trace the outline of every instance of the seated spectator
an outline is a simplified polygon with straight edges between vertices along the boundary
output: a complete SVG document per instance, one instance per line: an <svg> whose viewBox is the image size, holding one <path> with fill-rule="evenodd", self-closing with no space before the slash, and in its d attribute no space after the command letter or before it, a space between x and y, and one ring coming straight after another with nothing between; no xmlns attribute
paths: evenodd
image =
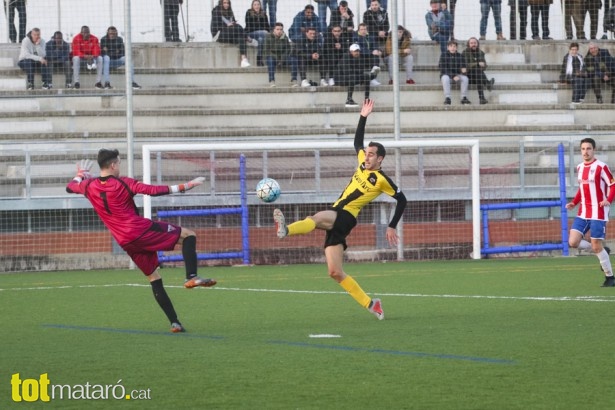
<svg viewBox="0 0 615 410"><path fill-rule="evenodd" d="M305 87L316 85L307 78L307 66L309 65L316 66L320 75L320 86L327 86L328 82L325 80L324 63L322 57L322 40L317 35L315 28L308 28L303 39L298 43L296 44L295 51L298 63L299 76L303 79L300 86Z"/></svg>
<svg viewBox="0 0 615 410"><path fill-rule="evenodd" d="M263 49L263 55L268 68L269 81L270 87L276 87L275 78L276 66L284 64L291 64L291 86L297 87L297 68L296 59L291 57L291 45L289 39L284 32L282 23L278 22L275 25L271 33L270 33L265 37Z"/></svg>
<svg viewBox="0 0 615 410"><path fill-rule="evenodd" d="M179 35L178 15L180 12L180 8L183 3L183 0L162 0L164 24L165 41L170 42L181 42Z"/></svg>
<svg viewBox="0 0 615 410"><path fill-rule="evenodd" d="M609 85L613 88L615 84L615 69L612 57L607 49L602 49L594 42L590 42L589 46L589 50L584 59L585 67L588 76L587 85L588 88L593 88L598 105L603 103L601 92L602 85ZM611 103L615 105L615 90L612 91Z"/></svg>
<svg viewBox="0 0 615 410"><path fill-rule="evenodd" d="M573 88L572 99L573 104L580 104L585 97L587 85L587 74L582 56L578 54L579 44L575 42L572 42L569 47L569 52L564 56L560 73L560 83L571 84Z"/></svg>
<svg viewBox="0 0 615 410"><path fill-rule="evenodd" d="M52 88L52 75L46 59L46 49L45 44L41 39L40 28L33 28L24 38L21 43L21 48L18 60L18 64L21 69L26 72L27 78L27 90L33 90L35 73L40 72L42 76L43 85L42 86L43 90Z"/></svg>
<svg viewBox="0 0 615 410"><path fill-rule="evenodd" d="M293 22L289 30L289 36L292 42L295 43L300 41L304 38L306 30L309 28L315 28L319 36L322 36L325 28L320 26L320 21L318 17L314 12L314 7L310 4L305 6L304 10L300 12L294 17Z"/></svg>
<svg viewBox="0 0 615 410"><path fill-rule="evenodd" d="M52 73L55 70L61 71L64 75L66 88L72 88L72 80L70 54L71 53L70 44L64 41L62 32L56 31L50 41L46 42L46 56L49 69Z"/></svg>
<svg viewBox="0 0 615 410"><path fill-rule="evenodd" d="M360 52L367 60L372 68L371 73L375 74L372 79L371 84L373 86L381 85L376 78L378 73L380 72L380 58L382 54L381 50L377 47L375 39L369 34L366 23L360 23L353 42L360 46Z"/></svg>
<svg viewBox="0 0 615 410"><path fill-rule="evenodd" d="M441 9L440 0L430 0L430 5L431 9L426 13L425 18L428 30L429 37L434 41L439 42L441 54L447 51L447 44L450 37L450 30L452 23L452 18L449 12Z"/></svg>
<svg viewBox="0 0 615 410"><path fill-rule="evenodd" d="M250 66L247 56L247 43L250 39L246 34L244 28L237 23L232 9L230 0L218 0L218 4L212 9L212 18L210 26L211 33L214 40L221 43L234 44L238 45L240 50L241 60L240 67L245 68Z"/></svg>
<svg viewBox="0 0 615 410"><path fill-rule="evenodd" d="M118 36L117 30L114 26L110 26L107 30L107 34L101 38L101 50L103 58L103 71L104 89L111 89L112 87L110 83L110 69L125 66L125 49L123 39ZM142 87L134 81L134 66L131 68L130 77L133 89L139 89Z"/></svg>
<svg viewBox="0 0 615 410"><path fill-rule="evenodd" d="M265 37L269 34L270 30L269 20L266 14L263 10L260 0L253 0L251 4L251 8L247 10L245 17L245 22L246 24L245 31L250 38L258 41L257 58L257 66L264 66L262 56L264 41Z"/></svg>
<svg viewBox="0 0 615 410"><path fill-rule="evenodd" d="M95 88L99 89L103 89L103 86L101 82L101 73L103 62L100 52L101 52L98 38L90 34L90 30L88 26L82 26L81 32L74 37L72 43L72 51L73 57L72 61L73 65L73 71L74 89L80 89L80 73L81 65L85 64L88 70L96 70L96 79Z"/></svg>
<svg viewBox="0 0 615 410"><path fill-rule="evenodd" d="M348 38L344 36L343 29L338 25L330 26L329 31L325 37L323 47L323 60L324 66L323 70L325 75L324 79L325 79L330 87L336 84L334 79L337 69L339 63L349 48Z"/></svg>
<svg viewBox="0 0 615 410"><path fill-rule="evenodd" d="M320 26L322 29L322 34L324 35L328 26L326 16L327 18L327 9L328 7L332 15L334 11L338 8L337 0L315 0L318 4L318 14L320 22Z"/></svg>
<svg viewBox="0 0 615 410"><path fill-rule="evenodd" d="M413 77L413 57L411 53L411 41L412 37L410 32L400 25L399 24L398 29L399 58L404 67L406 75L406 84L416 84L412 77ZM393 45L392 35L390 32L385 45L385 50L384 54L386 59L389 73L389 85L393 84L393 57L392 53Z"/></svg>
<svg viewBox="0 0 615 410"><path fill-rule="evenodd" d="M439 61L440 76L444 94L445 96L444 105L451 105L451 82L460 83L461 89L461 105L467 105L472 103L467 99L467 95L469 80L466 74L467 72L465 61L462 55L457 52L457 42L454 40L449 40L447 47L447 52L441 54Z"/></svg>
<svg viewBox="0 0 615 410"><path fill-rule="evenodd" d="M354 86L363 85L365 88L365 99L369 99L370 91L370 83L374 76L370 72L370 63L366 55L361 53L361 48L358 44L353 43L338 65L338 71L335 78L338 85L347 86L347 99L345 105L347 107L357 107L358 105L353 99Z"/></svg>
<svg viewBox="0 0 615 410"><path fill-rule="evenodd" d="M469 79L469 83L476 85L479 97L479 103L483 105L488 103L483 91L485 87L491 92L495 80L493 78L489 80L484 72L487 67L484 52L480 49L479 40L472 36L467 42L467 46L462 54L464 58L467 70L467 74Z"/></svg>
<svg viewBox="0 0 615 410"><path fill-rule="evenodd" d="M389 21L387 11L380 6L380 0L372 0L369 9L366 10L363 16L363 21L367 26L368 32L375 40L377 47L382 50L386 41L386 38L390 30Z"/></svg>
<svg viewBox="0 0 615 410"><path fill-rule="evenodd" d="M337 9L331 12L331 16L328 33L331 32L331 28L335 26L341 27L342 31L342 35L350 41L354 33L354 15L348 7L348 2L345 0L341 0Z"/></svg>

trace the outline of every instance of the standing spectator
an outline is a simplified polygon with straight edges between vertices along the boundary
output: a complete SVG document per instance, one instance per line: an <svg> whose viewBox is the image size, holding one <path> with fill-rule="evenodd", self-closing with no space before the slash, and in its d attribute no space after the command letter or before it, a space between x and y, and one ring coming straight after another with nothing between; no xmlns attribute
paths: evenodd
<svg viewBox="0 0 615 410"><path fill-rule="evenodd" d="M430 0L430 11L426 12L425 19L428 29L428 33L431 39L439 43L441 53L447 52L446 51L447 44L450 37L450 29L452 22L452 18L449 12L441 9L440 0Z"/></svg>
<svg viewBox="0 0 615 410"><path fill-rule="evenodd" d="M65 85L67 89L72 87L70 56L71 51L69 43L64 41L62 32L56 31L50 41L46 42L46 56L48 63L48 67L50 71L59 70L65 75Z"/></svg>
<svg viewBox="0 0 615 410"><path fill-rule="evenodd" d="M262 55L265 36L270 33L270 27L268 18L263 9L260 0L253 0L251 4L251 8L247 10L245 17L246 26L245 31L250 38L258 40L257 59L257 66L264 66Z"/></svg>
<svg viewBox="0 0 615 410"><path fill-rule="evenodd" d="M341 27L343 36L349 39L351 38L354 32L354 21L353 23L354 16L353 12L349 9L347 0L342 0L339 4L338 8L331 13L331 17L328 32L330 32L331 27L336 26Z"/></svg>
<svg viewBox="0 0 615 410"><path fill-rule="evenodd" d="M41 40L40 28L33 28L24 38L21 43L21 48L18 61L19 66L27 75L27 90L33 90L35 73L40 72L42 76L42 89L48 89L52 88L52 75L47 63L45 42Z"/></svg>
<svg viewBox="0 0 615 410"><path fill-rule="evenodd" d="M386 9L381 8L379 0L372 0L369 9L364 12L363 21L367 26L369 34L374 38L379 49L383 49L386 41L386 38L390 30L389 18Z"/></svg>
<svg viewBox="0 0 615 410"><path fill-rule="evenodd" d="M164 37L165 41L180 42L179 35L179 23L177 20L177 16L179 13L179 9L184 2L184 0L162 0L162 6L164 17Z"/></svg>
<svg viewBox="0 0 615 410"><path fill-rule="evenodd" d="M295 50L298 61L298 68L299 74L302 79L301 86L306 88L314 84L307 78L307 65L315 65L319 71L320 77L320 86L326 86L329 84L325 79L324 65L322 55L322 40L317 35L315 28L308 28L303 39L297 44Z"/></svg>
<svg viewBox="0 0 615 410"><path fill-rule="evenodd" d="M490 9L493 15L497 37L497 40L505 40L502 29L501 12L501 0L480 0L481 9L480 32L480 40L486 40L486 34L488 20Z"/></svg>
<svg viewBox="0 0 615 410"><path fill-rule="evenodd" d="M446 11L444 10L448 11L451 17L450 36L451 40L455 39L454 34L455 12L456 4L456 0L441 0L441 10Z"/></svg>
<svg viewBox="0 0 615 410"><path fill-rule="evenodd" d="M180 8L183 3L183 0L162 0L164 20L164 25L165 41L170 42L181 42L179 35L178 15L180 11Z"/></svg>
<svg viewBox="0 0 615 410"><path fill-rule="evenodd" d="M541 39L538 22L539 16L541 20L542 32L542 40L551 40L549 26L549 12L550 4L552 4L553 0L528 0L530 5L532 40L539 40Z"/></svg>
<svg viewBox="0 0 615 410"><path fill-rule="evenodd" d="M608 31L615 32L615 6L608 9L605 8L603 23L603 33L602 40L608 40Z"/></svg>
<svg viewBox="0 0 615 410"><path fill-rule="evenodd" d="M322 55L324 66L323 71L325 75L324 79L325 79L330 87L336 84L334 78L337 72L339 63L349 48L348 37L344 35L343 30L339 25L331 25L327 34L325 37L323 47L323 57Z"/></svg>
<svg viewBox="0 0 615 410"><path fill-rule="evenodd" d="M480 48L479 40L472 36L467 42L466 48L462 54L465 61L469 83L476 85L479 97L479 103L482 105L487 104L488 102L484 95L484 90L485 86L490 92L495 81L492 77L489 81L484 71L487 67L484 53Z"/></svg>
<svg viewBox="0 0 615 410"><path fill-rule="evenodd" d="M398 29L398 48L399 58L404 67L406 76L406 84L412 85L416 83L413 79L413 57L411 53L411 41L412 37L410 32L399 24ZM386 60L389 73L389 85L393 84L393 57L392 53L393 47L392 43L394 38L390 32L385 45L384 55Z"/></svg>
<svg viewBox="0 0 615 410"><path fill-rule="evenodd" d="M595 42L590 42L589 46L589 50L584 59L585 66L588 76L588 88L593 88L598 105L603 103L601 92L602 85L610 84L611 88L615 87L613 62L613 58L607 49L600 49ZM612 94L611 103L615 105L615 89L613 89Z"/></svg>
<svg viewBox="0 0 615 410"><path fill-rule="evenodd" d="M586 40L584 29L585 0L566 0L562 2L562 7L564 7L564 26L566 39L571 40L573 37L572 22L574 22L576 33L576 38L580 40Z"/></svg>
<svg viewBox="0 0 615 410"><path fill-rule="evenodd" d="M519 16L519 40L525 40L527 35L527 21L528 9L529 5L528 0L509 0L508 3L510 7L510 40L517 40L517 13ZM518 14L516 8L517 2L519 7Z"/></svg>
<svg viewBox="0 0 615 410"><path fill-rule="evenodd" d="M381 69L380 68L380 58L382 54L381 50L377 47L375 38L370 35L368 31L366 23L360 23L356 35L354 38L354 42L360 46L360 52L372 68L370 74L372 75L371 80L371 86L379 86L380 84L376 78Z"/></svg>
<svg viewBox="0 0 615 410"><path fill-rule="evenodd" d="M314 12L314 7L310 4L305 6L304 10L298 13L293 19L292 25L289 30L289 37L293 43L299 42L303 39L308 28L315 28L317 32L317 35L321 36L325 30L325 27L321 27L319 18Z"/></svg>
<svg viewBox="0 0 615 410"><path fill-rule="evenodd" d="M381 8L385 10L388 10L388 0L381 0L380 3ZM366 9L369 9L371 5L371 0L366 0Z"/></svg>
<svg viewBox="0 0 615 410"><path fill-rule="evenodd" d="M103 58L103 71L104 89L111 89L112 87L110 83L110 69L125 66L125 49L123 39L118 36L117 30L114 26L110 26L105 36L101 38L101 50ZM134 66L131 68L130 77L133 89L139 89L142 87L134 81Z"/></svg>
<svg viewBox="0 0 615 410"><path fill-rule="evenodd" d="M320 26L323 31L323 35L328 26L326 16L327 18L327 8L330 10L331 16L338 7L337 0L315 0L318 4L318 14L320 21Z"/></svg>
<svg viewBox="0 0 615 410"><path fill-rule="evenodd" d="M103 89L103 86L101 82L101 73L103 62L101 55L100 45L97 37L90 34L90 30L88 26L82 26L81 32L74 37L72 42L73 66L73 71L74 89L80 89L80 70L82 64L86 64L86 67L90 70L96 70L96 79L95 88L99 89Z"/></svg>
<svg viewBox="0 0 615 410"><path fill-rule="evenodd" d="M218 4L212 9L212 18L210 26L212 37L217 41L221 43L235 44L239 46L241 58L240 67L245 68L250 66L247 56L247 44L248 38L242 26L237 23L232 9L230 0L218 0Z"/></svg>
<svg viewBox="0 0 615 410"><path fill-rule="evenodd" d="M579 44L575 42L572 42L569 47L569 52L564 56L560 72L560 83L571 84L573 89L572 98L572 104L578 104L585 98L586 89L587 73L585 69L584 62L582 56L578 54Z"/></svg>
<svg viewBox="0 0 615 410"><path fill-rule="evenodd" d="M599 260L601 268L605 275L602 287L614 287L615 283L608 248L604 246L606 227L608 221L610 206L615 198L615 190L613 186L615 180L607 164L595 158L595 141L591 138L583 138L580 143L581 154L583 161L576 168L579 187L575 196L572 201L566 204L566 209L573 209L577 204L581 204L570 230L569 241L570 247L582 250L591 250ZM591 243L584 239L586 232L590 232Z"/></svg>
<svg viewBox="0 0 615 410"><path fill-rule="evenodd" d="M467 72L465 60L462 55L457 52L457 42L454 40L449 40L447 47L447 52L441 54L439 61L440 76L445 98L444 105L451 105L451 81L461 84L461 105L468 105L472 103L467 99L467 95L469 80L467 76Z"/></svg>
<svg viewBox="0 0 615 410"><path fill-rule="evenodd" d="M298 86L297 81L297 68L296 59L291 54L291 45L289 39L284 32L282 23L278 22L275 25L271 33L266 36L265 38L263 50L263 55L268 68L269 81L270 87L275 87L275 73L277 65L286 63L291 65L291 86L295 87Z"/></svg>
<svg viewBox="0 0 615 410"><path fill-rule="evenodd" d="M26 0L8 0L8 5L7 4L7 0L4 0L4 8L6 12L8 6L8 16L9 38L12 43L21 43L26 36L26 26L27 22L26 7ZM18 35L15 24L15 11L19 16L19 37Z"/></svg>
<svg viewBox="0 0 615 410"><path fill-rule="evenodd" d="M270 28L274 27L277 21L276 19L277 17L277 0L263 0L263 9L264 13L269 15L269 18Z"/></svg>
<svg viewBox="0 0 615 410"><path fill-rule="evenodd" d="M347 99L345 105L347 107L357 107L358 105L353 99L354 86L361 85L365 86L365 100L369 100L370 90L370 83L374 76L369 71L370 63L366 55L361 53L361 47L355 43L349 47L349 52L346 53L338 65L338 71L335 78L338 85L347 86Z"/></svg>
<svg viewBox="0 0 615 410"><path fill-rule="evenodd" d="M590 37L592 40L596 40L599 18L599 11L602 7L602 0L585 0L584 4L583 15L584 19L580 21L583 26L586 14L589 14L590 28Z"/></svg>

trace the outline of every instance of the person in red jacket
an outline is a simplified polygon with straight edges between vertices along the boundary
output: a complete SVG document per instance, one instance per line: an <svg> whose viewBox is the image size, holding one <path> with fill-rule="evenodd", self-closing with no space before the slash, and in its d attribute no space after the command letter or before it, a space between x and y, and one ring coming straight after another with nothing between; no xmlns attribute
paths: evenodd
<svg viewBox="0 0 615 410"><path fill-rule="evenodd" d="M72 57L73 67L73 71L74 89L80 89L80 69L82 64L85 64L88 70L96 70L96 81L95 88L100 89L104 89L101 81L103 62L100 46L98 38L90 34L90 30L88 26L82 26L80 34L78 34L73 38L72 47L73 59Z"/></svg>

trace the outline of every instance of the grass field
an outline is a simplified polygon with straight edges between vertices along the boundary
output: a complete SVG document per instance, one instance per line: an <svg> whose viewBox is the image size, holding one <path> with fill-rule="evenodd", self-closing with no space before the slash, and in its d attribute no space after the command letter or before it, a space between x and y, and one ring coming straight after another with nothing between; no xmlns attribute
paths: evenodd
<svg viewBox="0 0 615 410"><path fill-rule="evenodd" d="M28 408L261 409L608 409L615 403L611 389L614 373L613 356L615 288L600 288L603 278L595 257L349 264L345 267L370 294L382 297L386 320L378 321L328 278L324 265L270 266L202 269L200 274L217 278L217 288L187 290L182 288L182 269L164 269L162 273L169 293L188 333L172 335L145 279L135 271L50 272L0 275L0 311L3 319L0 334L0 409ZM126 391L149 399L103 399L55 399L50 402L16 403L12 400L11 376L18 372L24 385L34 388L41 375L46 373L51 385L69 385L73 394L89 382L91 392L101 394L103 386L123 386ZM339 335L335 338L314 338L309 335ZM32 390L23 397L34 398Z"/></svg>

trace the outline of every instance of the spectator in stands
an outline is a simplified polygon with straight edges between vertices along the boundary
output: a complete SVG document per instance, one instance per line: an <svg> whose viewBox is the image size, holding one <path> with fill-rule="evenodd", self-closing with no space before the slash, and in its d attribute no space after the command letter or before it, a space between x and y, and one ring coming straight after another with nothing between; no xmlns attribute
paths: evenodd
<svg viewBox="0 0 615 410"><path fill-rule="evenodd" d="M270 26L267 15L262 8L261 1L259 0L253 0L251 4L251 8L247 10L245 17L246 26L245 31L250 38L258 41L257 58L257 66L264 66L262 55L265 37L270 31Z"/></svg>
<svg viewBox="0 0 615 410"><path fill-rule="evenodd" d="M70 44L64 41L62 32L56 31L51 39L46 44L46 56L49 70L53 73L54 69L61 71L64 75L66 88L72 88L72 80L70 54L71 53Z"/></svg>
<svg viewBox="0 0 615 410"><path fill-rule="evenodd" d="M212 9L212 18L210 26L213 39L221 43L235 44L239 46L241 58L240 67L245 68L250 66L247 56L247 42L251 40L246 34L244 28L237 23L232 9L230 0L218 0L218 4Z"/></svg>
<svg viewBox="0 0 615 410"><path fill-rule="evenodd" d="M277 22L272 31L265 38L263 50L263 55L268 68L269 82L271 87L275 87L275 74L277 65L287 64L291 64L291 86L295 87L298 86L297 81L297 63L295 58L291 54L291 45L289 39L284 32L282 23Z"/></svg>
<svg viewBox="0 0 615 410"><path fill-rule="evenodd" d="M381 0L380 3L380 7L385 10L388 10L388 0ZM369 9L371 5L371 0L366 0L366 9Z"/></svg>
<svg viewBox="0 0 615 410"><path fill-rule="evenodd" d="M325 75L324 79L325 79L330 87L336 84L334 78L338 69L338 65L350 46L348 42L348 37L344 35L343 29L338 25L331 25L328 32L325 37L323 47L323 57L322 55L324 66L323 71Z"/></svg>
<svg viewBox="0 0 615 410"><path fill-rule="evenodd" d="M405 70L406 84L410 85L415 84L413 78L413 57L411 53L411 42L412 36L410 32L399 24L398 29L398 49L399 58L403 65ZM384 56L386 58L389 75L389 85L393 84L393 57L392 53L393 47L393 40L392 33L389 33L385 46Z"/></svg>
<svg viewBox="0 0 615 410"><path fill-rule="evenodd" d="M296 44L295 52L298 62L298 66L299 76L302 78L301 87L308 87L316 84L307 78L307 65L314 66L318 69L320 76L320 86L326 86L329 84L325 79L324 64L322 56L322 39L318 36L315 28L308 28L303 39Z"/></svg>
<svg viewBox="0 0 615 410"><path fill-rule="evenodd" d="M103 58L103 71L104 89L111 89L112 87L110 83L110 69L125 66L125 49L123 39L117 35L119 34L115 26L110 26L107 30L106 35L101 38L101 51ZM134 65L131 69L130 77L133 89L139 89L142 87L134 81Z"/></svg>
<svg viewBox="0 0 615 410"><path fill-rule="evenodd" d="M440 10L444 11L448 11L451 17L450 34L450 39L454 39L454 30L455 16L456 0L441 0Z"/></svg>
<svg viewBox="0 0 615 410"><path fill-rule="evenodd" d="M83 160L77 164L77 174L66 186L67 193L84 195L89 201L100 219L117 242L147 278L152 288L155 299L171 323L171 332L177 333L186 331L179 321L171 301L164 288L162 279L159 273L160 264L157 251L173 250L177 244L181 245L185 268L184 288L209 287L216 285L216 280L200 278L197 273L196 233L186 228L161 221L154 221L140 216L133 197L137 194L157 196L181 193L202 185L204 178L200 177L179 185L152 185L143 183L132 178L120 176L120 158L118 150L101 149L98 153L97 160L100 170L100 176L96 178L91 175L90 171L92 164L90 160Z"/></svg>
<svg viewBox="0 0 615 410"><path fill-rule="evenodd" d="M350 42L354 32L354 16L353 12L349 9L347 0L341 0L337 9L331 12L331 17L328 32L331 32L331 28L335 26L341 27L342 31L342 36L346 37Z"/></svg>
<svg viewBox="0 0 615 410"><path fill-rule="evenodd" d="M304 10L298 13L294 18L291 26L289 30L289 37L293 43L297 43L303 39L308 28L316 28L317 35L321 36L325 30L325 27L321 27L319 18L314 12L314 7L310 4L305 6Z"/></svg>
<svg viewBox="0 0 615 410"><path fill-rule="evenodd" d="M183 3L183 0L162 0L164 20L164 25L165 41L170 42L181 42L179 35L178 15L180 12L180 8Z"/></svg>
<svg viewBox="0 0 615 410"><path fill-rule="evenodd" d="M562 2L562 7L564 7L564 26L566 38L569 40L573 39L572 23L574 20L574 24L576 32L576 38L580 40L585 40L584 24L585 6L585 0L566 0Z"/></svg>
<svg viewBox="0 0 615 410"><path fill-rule="evenodd" d="M375 44L382 50L386 41L387 36L390 30L389 20L387 11L380 6L379 0L372 0L369 9L366 10L363 16L363 21L367 26L368 32L375 40Z"/></svg>
<svg viewBox="0 0 615 410"><path fill-rule="evenodd" d="M510 7L510 40L517 40L517 14L519 15L519 40L525 40L527 35L527 21L528 9L529 5L528 0L507 0ZM519 8L518 13L516 9L518 3Z"/></svg>
<svg viewBox="0 0 615 410"><path fill-rule="evenodd" d="M452 18L450 14L447 10L442 10L441 7L440 0L430 0L430 11L426 12L425 19L428 29L428 33L431 39L439 43L441 53L447 52L446 51L447 44L450 37L450 29L452 22Z"/></svg>
<svg viewBox="0 0 615 410"><path fill-rule="evenodd" d="M530 5L532 40L541 40L538 22L539 17L541 19L542 35L542 40L551 40L549 26L549 12L550 6L553 2L553 0L527 0Z"/></svg>
<svg viewBox="0 0 615 410"><path fill-rule="evenodd" d="M320 26L324 35L328 26L327 21L327 8L330 10L331 16L336 9L337 11L338 5L337 0L315 0L318 4L318 14L320 22Z"/></svg>
<svg viewBox="0 0 615 410"><path fill-rule="evenodd" d="M590 39L594 40L596 39L599 20L599 12L602 7L602 0L585 0L584 4L584 8L582 13L584 18L580 21L584 26L584 22L586 14L589 14L590 30Z"/></svg>
<svg viewBox="0 0 615 410"><path fill-rule="evenodd" d="M27 15L26 10L26 0L8 0L8 6L7 4L7 0L4 0L4 11L8 10L8 18L9 38L12 43L21 43L26 36ZM17 32L15 24L15 12L17 12L19 19L19 33Z"/></svg>
<svg viewBox="0 0 615 410"><path fill-rule="evenodd" d="M347 107L357 107L358 105L353 99L354 86L361 85L365 86L365 100L369 100L370 90L370 83L373 78L373 74L370 74L370 62L366 55L361 53L361 49L358 44L354 43L349 47L349 52L345 54L338 66L338 71L335 77L337 85L347 86L347 99L345 105Z"/></svg>
<svg viewBox="0 0 615 410"><path fill-rule="evenodd" d="M497 40L505 40L502 29L501 12L501 0L480 0L481 9L480 32L480 40L485 40L486 36L488 19L490 10L491 10L494 20Z"/></svg>
<svg viewBox="0 0 615 410"><path fill-rule="evenodd" d="M469 83L476 85L479 97L479 103L482 105L487 104L488 102L484 95L484 87L491 91L495 81L493 78L487 79L485 72L487 66L484 53L480 48L479 40L472 36L467 42L466 48L462 53L466 66Z"/></svg>
<svg viewBox="0 0 615 410"><path fill-rule="evenodd" d="M569 47L569 52L564 56L560 72L560 82L566 84L571 84L573 89L572 98L572 104L580 104L585 97L587 80L587 74L582 56L578 54L579 44L575 42L572 42Z"/></svg>
<svg viewBox="0 0 615 410"><path fill-rule="evenodd" d="M588 88L593 88L598 105L603 103L601 91L602 85L610 85L612 88L615 87L615 69L612 57L607 49L602 49L594 42L590 42L589 46L589 50L584 59L585 67L588 77ZM615 105L615 90L612 91L611 103Z"/></svg>
<svg viewBox="0 0 615 410"><path fill-rule="evenodd" d="M100 89L104 89L101 80L101 73L103 62L98 38L91 34L88 26L82 26L81 32L74 37L72 42L73 66L73 71L74 89L80 89L80 73L81 65L85 63L87 70L96 70L96 79L95 88Z"/></svg>
<svg viewBox="0 0 615 410"><path fill-rule="evenodd" d="M269 15L269 21L270 29L274 27L277 21L276 19L277 17L277 0L263 0L263 9L264 13Z"/></svg>
<svg viewBox="0 0 615 410"><path fill-rule="evenodd" d="M605 11L603 23L603 31L604 31L603 35L601 39L606 40L608 39L608 34L606 33L610 32L608 31L615 32L615 6L614 6L609 9L606 9Z"/></svg>
<svg viewBox="0 0 615 410"><path fill-rule="evenodd" d="M380 57L382 56L382 52L376 45L376 40L369 34L366 23L360 23L353 41L360 46L359 50L372 68L371 71L372 76L371 83L372 86L379 86L380 84L376 78L381 69L380 68Z"/></svg>
<svg viewBox="0 0 615 410"><path fill-rule="evenodd" d="M21 43L21 48L18 60L18 65L27 74L27 90L33 90L35 73L40 72L42 76L42 89L48 89L52 88L52 75L46 59L46 50L45 43L41 38L40 28L33 28L24 38Z"/></svg>
<svg viewBox="0 0 615 410"><path fill-rule="evenodd" d="M467 105L471 104L467 97L469 81L464 57L459 53L457 51L458 43L454 40L449 40L447 47L447 52L440 54L439 65L440 77L445 97L444 105L451 105L451 82L460 83L461 93L461 105Z"/></svg>

